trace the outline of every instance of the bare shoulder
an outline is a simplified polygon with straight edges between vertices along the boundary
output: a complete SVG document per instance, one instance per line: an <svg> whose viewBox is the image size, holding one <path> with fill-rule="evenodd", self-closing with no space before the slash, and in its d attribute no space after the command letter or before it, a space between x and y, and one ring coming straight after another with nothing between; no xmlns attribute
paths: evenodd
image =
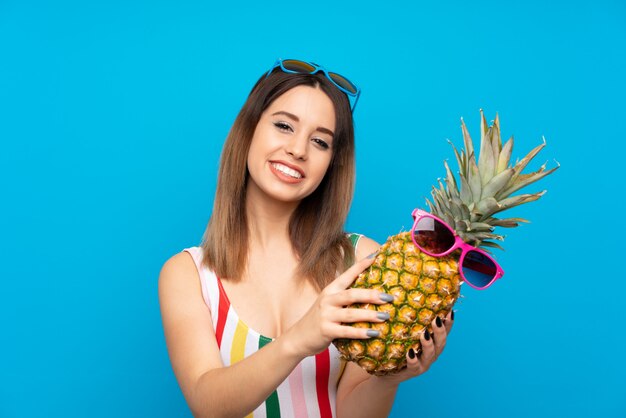
<svg viewBox="0 0 626 418"><path fill-rule="evenodd" d="M223 366L212 325L210 310L203 300L199 273L191 255L184 251L169 258L162 266L159 277L159 298L163 328L167 347L173 369L185 397L191 406L196 401L193 396L195 385L203 374L214 368Z"/></svg>
<svg viewBox="0 0 626 418"><path fill-rule="evenodd" d="M172 323L181 320L194 318L198 313L206 310L202 297L202 293L199 274L192 257L192 255L184 251L174 255L165 262L162 267L159 276L158 285L159 301L166 334L170 331L168 328Z"/></svg>
<svg viewBox="0 0 626 418"><path fill-rule="evenodd" d="M378 250L382 246L372 239L366 236L361 236L358 242L356 249L356 259L359 260L366 257L370 254Z"/></svg>
<svg viewBox="0 0 626 418"><path fill-rule="evenodd" d="M159 276L159 290L168 288L188 285L194 282L199 282L199 276L194 262L190 254L184 251L182 251L169 258L162 266Z"/></svg>
<svg viewBox="0 0 626 418"><path fill-rule="evenodd" d="M168 332L173 330L172 324L182 322L190 322L200 318L207 319L207 309L202 297L202 291L199 274L191 254L184 251L174 255L166 261L162 267L159 275L158 286L159 299L163 323L167 337Z"/></svg>

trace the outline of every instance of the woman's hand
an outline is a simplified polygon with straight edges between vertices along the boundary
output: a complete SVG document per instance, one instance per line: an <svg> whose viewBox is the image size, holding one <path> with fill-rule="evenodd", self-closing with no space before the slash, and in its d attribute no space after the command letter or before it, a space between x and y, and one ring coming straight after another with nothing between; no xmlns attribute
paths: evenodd
<svg viewBox="0 0 626 418"><path fill-rule="evenodd" d="M420 338L422 350L419 354L410 350L407 354L407 367L396 374L385 376L377 376L369 374L355 363L351 362L347 364L338 386L337 399L337 410L338 416L359 418L368 417L378 417L389 416L397 390L400 383L426 372L442 352L453 323L453 315L449 314L444 321L440 320L441 326L434 320L432 324L434 337L431 333L427 339L425 332Z"/></svg>
<svg viewBox="0 0 626 418"><path fill-rule="evenodd" d="M343 325L341 323L368 322L382 322L388 318L384 318L382 313L366 309L344 308L354 303L365 303L382 304L391 301L393 296L384 294L374 290L349 288L359 274L371 265L375 258L375 254L374 254L357 262L324 288L304 317L288 330L287 334L292 341L291 346L303 357L314 355L326 349L335 338L365 339L377 336L372 334L378 331Z"/></svg>
<svg viewBox="0 0 626 418"><path fill-rule="evenodd" d="M380 379L393 383L398 384L403 381L424 373L429 369L445 348L447 337L454 323L454 312L451 310L443 321L438 316L432 323L433 334L428 333L428 331L424 332L420 337L421 347L421 352L416 352L411 348L407 353L407 367L399 373L392 375L380 377Z"/></svg>

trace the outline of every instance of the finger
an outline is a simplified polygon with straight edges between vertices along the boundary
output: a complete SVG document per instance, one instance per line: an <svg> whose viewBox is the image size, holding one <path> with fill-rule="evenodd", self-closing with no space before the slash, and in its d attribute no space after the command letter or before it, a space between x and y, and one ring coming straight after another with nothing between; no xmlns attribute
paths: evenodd
<svg viewBox="0 0 626 418"><path fill-rule="evenodd" d="M444 323L447 333L449 334L451 330L454 323L454 319L455 313L453 310L450 310L448 314L446 316Z"/></svg>
<svg viewBox="0 0 626 418"><path fill-rule="evenodd" d="M343 308L336 311L338 312L332 316L334 316L333 320L337 322L345 323L364 322L383 322L389 319L389 312L378 312L374 310L366 309Z"/></svg>
<svg viewBox="0 0 626 418"><path fill-rule="evenodd" d="M336 324L333 328L333 338L360 339L366 339L375 338L380 336L380 331L374 329L362 327L356 327Z"/></svg>
<svg viewBox="0 0 626 418"><path fill-rule="evenodd" d="M426 362L423 363L421 358L422 354L422 348L412 347L407 351L406 357L407 365L407 370L412 376L416 376L425 372L428 368Z"/></svg>
<svg viewBox="0 0 626 418"><path fill-rule="evenodd" d="M422 353L422 348L418 346L414 346L416 347L411 347L407 352L406 356L407 360L407 367L411 368L415 368L416 367L420 364L419 359L421 357Z"/></svg>
<svg viewBox="0 0 626 418"><path fill-rule="evenodd" d="M354 264L327 286L327 289L332 292L335 292L346 289L351 285L359 274L373 263L376 257L377 252L371 254L367 257L358 261Z"/></svg>
<svg viewBox="0 0 626 418"><path fill-rule="evenodd" d="M435 348L435 354L438 356L443 350L445 346L447 337L447 332L442 320L438 315L432 322L433 337L433 341Z"/></svg>
<svg viewBox="0 0 626 418"><path fill-rule="evenodd" d="M381 304L393 301L393 296L388 294L382 293L379 291L369 289L351 288L336 293L329 297L329 302L336 306L347 306L356 303L364 303Z"/></svg>
<svg viewBox="0 0 626 418"><path fill-rule="evenodd" d="M436 357L435 348L432 337L427 329L424 329L424 332L420 335L420 340L422 348L422 354L419 358L423 365L432 363Z"/></svg>

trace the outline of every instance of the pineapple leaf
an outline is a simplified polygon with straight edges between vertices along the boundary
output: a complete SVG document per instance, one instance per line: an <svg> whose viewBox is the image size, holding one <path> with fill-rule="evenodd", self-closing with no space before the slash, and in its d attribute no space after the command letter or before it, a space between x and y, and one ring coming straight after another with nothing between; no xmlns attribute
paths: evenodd
<svg viewBox="0 0 626 418"><path fill-rule="evenodd" d="M516 191L532 183L537 181L546 176L550 174L560 167L560 165L549 170L544 172L546 165L547 164L543 164L539 170L533 173L526 174L522 174L518 175L516 180L513 184L509 184L507 188L502 189L498 194L497 192L496 198L504 197L509 196Z"/></svg>
<svg viewBox="0 0 626 418"><path fill-rule="evenodd" d="M477 239L481 241L489 239L493 239L501 241L505 240L504 239L501 235L493 234L495 233L485 232L471 232L471 236L475 239Z"/></svg>
<svg viewBox="0 0 626 418"><path fill-rule="evenodd" d="M512 152L513 146L513 135L505 144L498 158L498 163L497 172L501 172L507 168L509 163Z"/></svg>
<svg viewBox="0 0 626 418"><path fill-rule="evenodd" d="M492 147L491 147L493 154L494 165L494 169L492 175L493 176L497 175L500 171L498 169L498 162L500 153L502 149L502 145L500 133L499 118L498 114L496 113L495 120L492 127Z"/></svg>
<svg viewBox="0 0 626 418"><path fill-rule="evenodd" d="M440 192L433 186L433 190L431 193L433 199L436 203L436 205L439 209L438 213L437 211L438 216L442 214L447 212L448 208L443 197L442 193Z"/></svg>
<svg viewBox="0 0 626 418"><path fill-rule="evenodd" d="M461 118L461 123L464 141L465 151L467 158L467 163L473 159L475 164L475 161L473 143L471 137L463 120L463 118Z"/></svg>
<svg viewBox="0 0 626 418"><path fill-rule="evenodd" d="M481 181L478 167L477 167L475 159L471 158L469 162L468 178L467 178L472 194L474 200L480 199L481 193Z"/></svg>
<svg viewBox="0 0 626 418"><path fill-rule="evenodd" d="M521 160L516 162L515 167L514 165L515 174L510 181L510 184L514 184L517 180L517 178L528 164L541 150L541 149L545 147L546 143L545 138L543 138L543 143L539 145L532 150Z"/></svg>
<svg viewBox="0 0 626 418"><path fill-rule="evenodd" d="M449 139L448 142L452 147L455 154L456 160L461 172L465 172L466 168L465 154L462 150L460 154L454 145Z"/></svg>
<svg viewBox="0 0 626 418"><path fill-rule="evenodd" d="M482 222L471 222L468 230L480 232L492 232L494 228L491 224Z"/></svg>
<svg viewBox="0 0 626 418"><path fill-rule="evenodd" d="M504 186L508 184L509 181L515 172L512 168L508 168L494 177L483 187L482 192L481 198L492 197L497 196L497 193L502 190Z"/></svg>
<svg viewBox="0 0 626 418"><path fill-rule="evenodd" d="M431 203L431 202L427 197L426 200L426 204L427 204L429 208L429 212L432 214L439 213L439 209L436 207L436 203Z"/></svg>
<svg viewBox="0 0 626 418"><path fill-rule="evenodd" d="M500 205L495 198L491 197L486 197L488 198L483 199L476 204L475 211L480 217L480 220L485 220L493 214L500 210Z"/></svg>
<svg viewBox="0 0 626 418"><path fill-rule="evenodd" d="M493 175L494 169L496 165L496 162L493 157L494 153L492 147L492 142L491 138L494 132L492 128L486 129L488 130L482 129L481 136L480 153L478 162L479 172L481 179L481 184L482 186L486 185L489 180ZM481 110L482 119L481 126L486 125L485 117Z"/></svg>
<svg viewBox="0 0 626 418"><path fill-rule="evenodd" d="M539 199L546 191L544 191L532 194L523 194L515 196L509 197L500 201L498 210L494 213L498 212L526 203Z"/></svg>
<svg viewBox="0 0 626 418"><path fill-rule="evenodd" d="M453 196L450 200L450 205L452 212L453 216L457 219L467 219L463 217L463 211L460 209L463 204L460 199L461 198L455 197Z"/></svg>
<svg viewBox="0 0 626 418"><path fill-rule="evenodd" d="M454 225L454 230L458 233L469 231L470 231L470 222L466 220L456 220L453 225Z"/></svg>
<svg viewBox="0 0 626 418"><path fill-rule="evenodd" d="M466 205L470 205L474 200L473 198L471 189L467 181L466 177L462 174L460 176L461 184L461 188L460 193L461 199Z"/></svg>
<svg viewBox="0 0 626 418"><path fill-rule="evenodd" d="M463 218L464 219L470 219L471 222L471 213L468 207L465 203L462 203L460 206L462 212Z"/></svg>
<svg viewBox="0 0 626 418"><path fill-rule="evenodd" d="M482 241L480 245L482 247L486 247L497 248L504 251L504 248L500 245L494 242L490 241ZM485 249L487 252L487 249L486 248L482 248Z"/></svg>
<svg viewBox="0 0 626 418"><path fill-rule="evenodd" d="M451 196L455 196L459 198L460 200L460 197L456 180L448 165L446 161L444 161L444 165L446 170L446 178L445 180L447 188L448 191Z"/></svg>
<svg viewBox="0 0 626 418"><path fill-rule="evenodd" d="M459 195L459 190L456 185L456 180L455 182L453 175L452 177L452 172L449 171L445 181L446 181L446 194L451 198L461 200L461 195ZM439 183L442 189L444 188L443 184L441 184L441 180L439 180Z"/></svg>
<svg viewBox="0 0 626 418"><path fill-rule="evenodd" d="M455 225L455 220L453 216L451 215L450 211L447 212L440 215L442 215L441 218L449 225Z"/></svg>
<svg viewBox="0 0 626 418"><path fill-rule="evenodd" d="M529 221L525 219L521 218L509 218L501 219L493 218L494 217L487 219L486 222L494 226L505 227L515 227L519 226L519 223L529 223Z"/></svg>
<svg viewBox="0 0 626 418"><path fill-rule="evenodd" d="M489 126L487 122L484 114L483 109L479 109L480 114L481 118L481 141L482 143L482 139L487 135L489 128Z"/></svg>

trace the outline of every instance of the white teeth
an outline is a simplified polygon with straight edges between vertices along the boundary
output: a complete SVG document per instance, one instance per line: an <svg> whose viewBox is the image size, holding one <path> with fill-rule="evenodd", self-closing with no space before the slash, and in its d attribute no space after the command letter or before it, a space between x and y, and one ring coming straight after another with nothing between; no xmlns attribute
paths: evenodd
<svg viewBox="0 0 626 418"><path fill-rule="evenodd" d="M282 173L294 178L302 178L302 176L299 172L281 164L276 163L272 163L272 166L276 169Z"/></svg>

